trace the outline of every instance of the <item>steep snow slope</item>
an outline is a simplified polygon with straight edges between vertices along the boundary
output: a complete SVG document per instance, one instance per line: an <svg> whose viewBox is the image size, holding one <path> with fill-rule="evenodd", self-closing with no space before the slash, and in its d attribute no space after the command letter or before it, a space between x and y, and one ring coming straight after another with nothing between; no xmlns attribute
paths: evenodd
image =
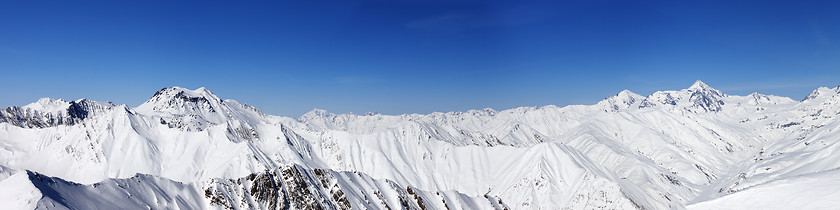
<svg viewBox="0 0 840 210"><path fill-rule="evenodd" d="M26 186L22 188L8 188L9 197L2 197L5 207L10 207L46 209L240 209L304 209L315 208L340 209L386 209L390 207L399 207L405 209L471 209L508 208L497 196L471 197L453 191L445 192L431 192L421 191L411 187L403 187L391 181L374 180L362 174L318 169L309 170L296 166L284 166L271 171L256 173L237 179L214 178L206 181L183 183L148 175L140 174L124 179L108 179L88 185L84 185L28 171L16 174L10 178L15 186ZM11 186L9 182L4 181L0 184ZM13 194L22 191L28 193ZM13 204L24 204L19 207Z"/></svg>
<svg viewBox="0 0 840 210"><path fill-rule="evenodd" d="M13 209L34 209L42 196L40 192L27 178L27 174L18 170L10 169L0 165L0 203L2 203L4 208Z"/></svg>
<svg viewBox="0 0 840 210"><path fill-rule="evenodd" d="M772 182L746 189L742 191L708 201L695 204L689 205L689 209L713 209L717 210L726 209L836 209L840 204L840 171L834 169L833 171L823 172L784 179L772 181Z"/></svg>
<svg viewBox="0 0 840 210"><path fill-rule="evenodd" d="M114 180L135 179L138 173L147 178L135 180L151 186L169 182L174 186L189 185L201 192L205 183L214 183L219 193L201 197L215 202L191 205L195 207L267 208L269 204L306 205L342 208L344 201L333 199L297 200L282 199L254 200L241 183L248 177L275 176L292 166L311 181L318 170L330 171L329 183L334 183L346 192L357 192L346 200L352 208L382 208L402 205L409 189L424 200L443 196L442 203L484 208L646 208L651 209L684 208L686 204L704 201L776 180L840 168L835 154L840 124L834 117L840 113L840 88L819 88L800 103L788 98L755 93L747 96L727 95L699 81L685 90L657 92L645 97L628 91L623 91L594 105L527 107L498 111L490 109L422 115L333 114L323 110L314 110L296 119L267 115L252 107L230 100L222 100L206 89L164 88L137 108L85 100L70 101L43 99L30 105L0 109L0 163L15 171L30 170L40 174L86 185ZM311 191L313 195L330 197L331 188L326 186ZM389 195L377 195L371 190L387 188L400 189ZM378 204L368 204L370 196L389 197ZM121 193L114 191L91 191L91 195ZM423 204L431 208L445 208L439 203ZM151 206L150 200L141 200L134 203Z"/></svg>

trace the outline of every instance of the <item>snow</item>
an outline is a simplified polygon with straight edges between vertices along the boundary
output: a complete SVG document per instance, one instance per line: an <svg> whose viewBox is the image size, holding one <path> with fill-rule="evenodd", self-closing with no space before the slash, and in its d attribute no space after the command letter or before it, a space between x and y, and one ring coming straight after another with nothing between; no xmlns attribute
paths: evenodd
<svg viewBox="0 0 840 210"><path fill-rule="evenodd" d="M715 90L709 86L705 83L699 80L696 81L690 87L686 89L689 90L698 91L709 90Z"/></svg>
<svg viewBox="0 0 840 210"><path fill-rule="evenodd" d="M840 169L824 172L800 176L787 179L777 180L757 186L712 200L689 205L688 208L693 210L708 209L834 209L840 206Z"/></svg>
<svg viewBox="0 0 840 210"><path fill-rule="evenodd" d="M41 98L36 102L29 104L23 107L25 108L37 110L44 112L56 112L64 110L65 110L71 105L67 102L61 99L56 100L49 98Z"/></svg>
<svg viewBox="0 0 840 210"><path fill-rule="evenodd" d="M381 203L370 203L365 197L378 197L389 206L398 205L417 194L429 206L437 209L464 205L463 209L509 207L516 209L615 208L681 209L687 204L699 205L784 182L800 183L799 178L840 168L840 119L840 88L819 88L800 103L789 98L756 93L745 96L727 95L698 80L687 89L656 92L646 97L626 90L592 105L525 107L499 111L488 109L444 113L391 115L371 114L337 114L315 109L296 119L267 115L255 108L232 100L222 100L207 89L164 88L137 108L85 100L69 102L47 99L0 114L0 139L0 163L16 173L0 173L0 183L27 170L81 185L76 187L50 186L64 193L84 189L90 194L76 198L83 201L106 193L108 199L123 199L110 195L124 191L93 190L88 187L131 180L145 183L143 189L159 188L169 196L122 201L173 209L173 202L148 204L156 199L172 199L177 195L199 200L189 207L215 206L203 195L208 183L215 183L216 189L240 193L221 193L222 198L249 201L231 203L247 209L249 205L268 205L237 187L251 186L232 183L254 174L295 166L309 179L322 179L340 187L353 207L382 208ZM339 188L321 187L309 189L310 193L327 195ZM329 178L311 175L317 168L329 171ZM338 205L342 200L317 200L320 205ZM51 204L51 197L47 195L40 203ZM73 105L78 113L69 114ZM25 123L9 120L26 119Z"/></svg>
<svg viewBox="0 0 840 210"><path fill-rule="evenodd" d="M39 190L29 181L26 173L14 170L1 166L0 167L0 202L3 206L3 208L10 209L34 209L42 196Z"/></svg>

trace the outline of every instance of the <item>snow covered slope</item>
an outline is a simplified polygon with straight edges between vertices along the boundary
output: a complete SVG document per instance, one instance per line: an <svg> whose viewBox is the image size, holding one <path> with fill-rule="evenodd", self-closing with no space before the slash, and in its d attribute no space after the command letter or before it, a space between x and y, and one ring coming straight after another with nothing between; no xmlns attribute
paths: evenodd
<svg viewBox="0 0 840 210"><path fill-rule="evenodd" d="M126 179L108 179L92 184L84 185L28 171L16 174L12 178L16 185L25 187L10 188L6 193L22 195L12 199L0 198L13 204L20 203L26 205L16 206L23 208L52 209L240 209L308 209L315 208L340 209L375 209L387 206L409 209L489 209L495 205L504 208L505 204L496 197L471 197L453 191L445 192L424 192L411 187L403 187L391 181L385 180L375 180L358 173L342 172L321 169L309 170L296 166L284 166L271 171L256 173L237 179L216 178L204 181L184 183L141 173Z"/></svg>
<svg viewBox="0 0 840 210"><path fill-rule="evenodd" d="M43 99L22 107L9 107L0 111L0 185L11 186L0 191L0 199L17 200L20 208L82 208L125 204L142 208L195 208L272 209L278 207L306 208L311 207L368 209L372 208L487 209L595 209L683 209L688 204L705 205L769 183L840 168L840 154L836 154L840 139L840 88L819 88L802 101L756 93L745 96L728 95L698 81L685 90L659 91L645 97L625 90L593 105L526 107L500 111L490 109L422 115L336 114L316 109L296 119L268 115L251 106L219 98L205 88L193 90L176 87L162 89L137 108L82 99L74 101Z"/></svg>
<svg viewBox="0 0 840 210"><path fill-rule="evenodd" d="M688 209L713 209L717 210L724 209L836 209L840 204L840 171L834 169L833 171L823 172L785 179L777 180L712 200L690 205Z"/></svg>

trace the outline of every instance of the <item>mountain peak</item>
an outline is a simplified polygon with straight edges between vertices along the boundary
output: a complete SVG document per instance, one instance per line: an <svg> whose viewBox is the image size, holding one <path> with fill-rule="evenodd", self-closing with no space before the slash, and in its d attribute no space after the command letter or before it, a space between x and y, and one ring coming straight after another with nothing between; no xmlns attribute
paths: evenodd
<svg viewBox="0 0 840 210"><path fill-rule="evenodd" d="M214 107L218 107L223 101L206 88L202 87L194 90L174 86L172 87L163 88L155 93L150 99L138 107L138 110L154 111L173 110L203 110L209 112L217 112Z"/></svg>
<svg viewBox="0 0 840 210"><path fill-rule="evenodd" d="M693 85L688 88L683 90L688 92L692 94L692 95L696 95L698 94L710 96L716 98L726 97L727 95L720 91L709 86L705 83L699 80L697 80Z"/></svg>
<svg viewBox="0 0 840 210"><path fill-rule="evenodd" d="M695 83L688 88L680 91L658 91L645 98L640 107L649 107L654 106L657 104L667 104L675 106L681 104L690 110L695 111L715 112L720 111L724 103L723 98L728 97L726 94L709 86L698 79ZM688 103L680 101L686 101L686 98Z"/></svg>
<svg viewBox="0 0 840 210"><path fill-rule="evenodd" d="M700 80L696 80L694 84L690 86L687 90L714 90L716 89L712 88L705 83Z"/></svg>
<svg viewBox="0 0 840 210"><path fill-rule="evenodd" d="M200 87L194 90L189 89L176 86L172 86L174 87L169 87L163 88L155 93L154 95L150 100L157 98L187 97L194 98L200 97L204 97L208 99L220 99L208 89L204 87Z"/></svg>
<svg viewBox="0 0 840 210"><path fill-rule="evenodd" d="M214 94L207 88L203 87L193 90L180 87L174 86L170 87L164 88L156 92L153 97L146 102L153 101L157 101L174 99L187 100L198 100L202 98L207 100L218 101L222 100Z"/></svg>
<svg viewBox="0 0 840 210"><path fill-rule="evenodd" d="M170 128L177 128L187 131L201 131L212 125L221 125L227 123L230 129L234 130L239 129L246 129L241 126L248 127L262 121L265 114L254 107L231 100L222 100L208 89L203 87L192 90L176 86L164 88L156 92L153 97L134 109L139 113L150 116L157 117L161 124L167 125Z"/></svg>
<svg viewBox="0 0 840 210"><path fill-rule="evenodd" d="M42 98L35 102L31 103L23 107L26 108L37 110L44 112L52 112L61 110L65 110L70 104L62 99L57 99L57 100L49 98Z"/></svg>
<svg viewBox="0 0 840 210"><path fill-rule="evenodd" d="M613 96L607 98L598 103L608 106L608 109L615 111L625 108L633 107L634 104L643 100L644 98L643 96L639 95L628 90L624 90Z"/></svg>
<svg viewBox="0 0 840 210"><path fill-rule="evenodd" d="M824 96L827 96L840 94L840 86L833 88L824 87L820 87L811 92L811 93L802 100L800 101L805 101L813 99Z"/></svg>
<svg viewBox="0 0 840 210"><path fill-rule="evenodd" d="M721 110L721 106L724 105L723 98L727 96L727 95L718 90L712 88L701 81L697 80L693 85L684 91L690 92L689 99L693 107L706 111L716 112Z"/></svg>
<svg viewBox="0 0 840 210"><path fill-rule="evenodd" d="M614 97L624 98L629 97L641 97L641 95L639 95L630 91L625 89L626 90L624 90L620 92L616 95Z"/></svg>

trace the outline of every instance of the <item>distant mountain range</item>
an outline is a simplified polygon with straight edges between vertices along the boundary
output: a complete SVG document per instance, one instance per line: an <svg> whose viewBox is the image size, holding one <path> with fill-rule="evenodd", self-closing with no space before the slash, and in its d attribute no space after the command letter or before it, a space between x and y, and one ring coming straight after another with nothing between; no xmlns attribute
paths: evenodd
<svg viewBox="0 0 840 210"><path fill-rule="evenodd" d="M685 90L656 92L645 97L626 90L592 105L524 107L500 111L489 109L421 115L335 114L316 109L296 118L267 115L256 108L228 99L222 100L205 88L191 90L177 87L163 88L138 107L87 100L66 101L44 98L26 106L0 109L0 204L13 209L672 209L771 208L794 209L835 208L840 205L840 153L840 88L818 88L802 100L756 93L745 96L728 95L698 81Z"/></svg>

